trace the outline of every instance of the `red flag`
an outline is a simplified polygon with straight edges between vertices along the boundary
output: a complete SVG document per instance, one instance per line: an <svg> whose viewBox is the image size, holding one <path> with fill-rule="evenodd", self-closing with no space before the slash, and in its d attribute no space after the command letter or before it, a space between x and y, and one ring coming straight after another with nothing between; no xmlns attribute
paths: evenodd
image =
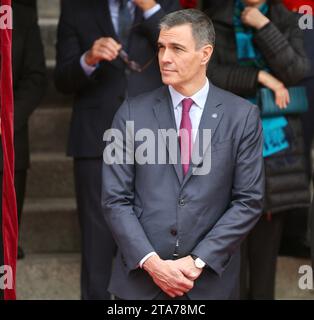
<svg viewBox="0 0 314 320"><path fill-rule="evenodd" d="M12 18L11 0L1 0L2 11L3 13L2 18L5 14L8 18L5 24L1 22L0 31L0 46L1 60L0 81L1 133L1 137L3 152L3 182L2 205L2 228L4 256L4 264L12 269L12 288L5 288L4 293L5 300L9 300L16 299L16 266L17 250L18 228L16 201L14 182L14 153L13 130L13 97L11 49L12 43L12 25L10 25ZM9 6L7 11L3 6Z"/></svg>
<svg viewBox="0 0 314 320"><path fill-rule="evenodd" d="M304 5L307 5L313 8L311 9L314 10L314 0L284 0L283 2L289 10L293 11L298 12L300 7Z"/></svg>

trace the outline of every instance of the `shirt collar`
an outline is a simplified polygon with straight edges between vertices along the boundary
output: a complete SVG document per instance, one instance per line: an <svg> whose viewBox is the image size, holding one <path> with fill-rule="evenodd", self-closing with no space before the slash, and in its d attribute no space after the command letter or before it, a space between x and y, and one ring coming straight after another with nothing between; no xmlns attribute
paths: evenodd
<svg viewBox="0 0 314 320"><path fill-rule="evenodd" d="M183 95L177 91L171 86L169 86L169 90L174 109L178 108L181 103L183 99L190 98L193 100L195 105L201 109L204 109L208 94L209 90L209 82L207 78L206 77L206 82L204 86L197 92L192 96L191 97L187 97Z"/></svg>

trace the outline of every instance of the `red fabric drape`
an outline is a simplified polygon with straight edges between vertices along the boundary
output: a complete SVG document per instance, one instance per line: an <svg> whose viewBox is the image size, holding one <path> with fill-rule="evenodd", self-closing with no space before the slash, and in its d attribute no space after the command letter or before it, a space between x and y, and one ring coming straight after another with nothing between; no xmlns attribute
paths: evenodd
<svg viewBox="0 0 314 320"><path fill-rule="evenodd" d="M188 8L196 8L197 6L197 2L199 1L195 0L180 0L180 3L182 7L183 8L187 9Z"/></svg>
<svg viewBox="0 0 314 320"><path fill-rule="evenodd" d="M283 2L289 10L297 12L301 6L306 5L311 6L314 11L314 0L283 0Z"/></svg>
<svg viewBox="0 0 314 320"><path fill-rule="evenodd" d="M0 47L1 59L0 84L1 128L1 137L3 152L3 184L2 203L2 231L3 237L4 263L12 268L13 274L13 289L4 289L4 296L5 300L11 300L16 299L15 285L16 281L16 265L17 249L18 229L16 199L14 184L14 155L13 132L13 97L11 49L12 41L12 30L7 28L0 28ZM11 6L11 0L1 0L1 5L6 5Z"/></svg>

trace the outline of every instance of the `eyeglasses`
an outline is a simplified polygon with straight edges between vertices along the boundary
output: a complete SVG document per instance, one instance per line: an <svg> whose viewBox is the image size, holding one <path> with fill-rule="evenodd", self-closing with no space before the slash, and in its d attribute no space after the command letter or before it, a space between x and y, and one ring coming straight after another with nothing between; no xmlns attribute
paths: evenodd
<svg viewBox="0 0 314 320"><path fill-rule="evenodd" d="M140 73L147 69L148 66L152 63L155 58L155 56L150 60L143 66L142 66L138 63L132 60L130 60L128 55L126 51L122 49L119 52L119 56L128 67L131 70Z"/></svg>

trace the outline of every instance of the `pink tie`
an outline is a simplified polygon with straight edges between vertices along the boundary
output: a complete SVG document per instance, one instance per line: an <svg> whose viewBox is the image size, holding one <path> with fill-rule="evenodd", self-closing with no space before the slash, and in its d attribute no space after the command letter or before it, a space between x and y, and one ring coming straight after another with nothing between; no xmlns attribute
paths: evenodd
<svg viewBox="0 0 314 320"><path fill-rule="evenodd" d="M184 174L185 176L188 172L191 158L192 150L192 125L189 113L192 106L194 102L192 99L188 98L182 100L182 116L179 135L180 148L181 152L181 162L183 169Z"/></svg>

